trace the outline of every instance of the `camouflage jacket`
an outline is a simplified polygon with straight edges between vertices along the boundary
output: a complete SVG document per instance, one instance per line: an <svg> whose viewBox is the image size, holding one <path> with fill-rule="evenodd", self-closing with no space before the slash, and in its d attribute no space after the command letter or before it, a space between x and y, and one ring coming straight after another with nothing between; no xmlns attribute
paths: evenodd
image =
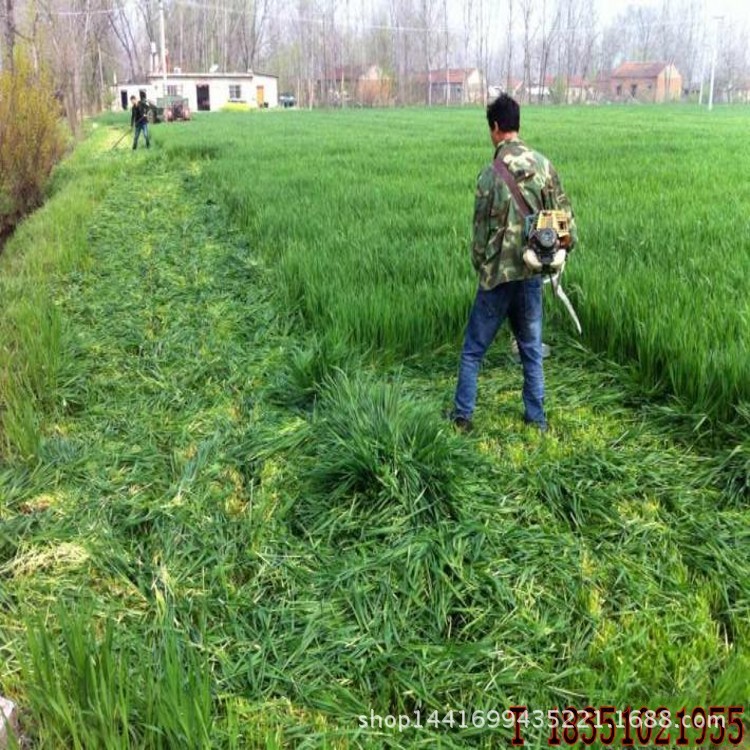
<svg viewBox="0 0 750 750"><path fill-rule="evenodd" d="M472 262L479 275L479 284L482 289L489 290L502 283L528 278L532 275L524 263L522 257L524 248L523 229L524 222L507 186L490 164L482 170L477 179L473 227ZM495 158L501 158L515 178L531 209L563 209L570 215L570 230L574 247L576 240L576 230L573 212L554 167L544 156L530 149L518 137L500 143L495 152Z"/></svg>

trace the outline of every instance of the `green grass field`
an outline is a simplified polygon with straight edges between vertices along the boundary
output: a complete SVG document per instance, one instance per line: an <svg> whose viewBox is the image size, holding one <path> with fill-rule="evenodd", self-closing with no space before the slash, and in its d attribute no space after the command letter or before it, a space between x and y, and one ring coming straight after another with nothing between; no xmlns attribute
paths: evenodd
<svg viewBox="0 0 750 750"><path fill-rule="evenodd" d="M482 373L475 435L455 435L441 417L452 398L460 341L474 286L467 250L475 178L491 151L481 110L300 112L213 115L154 129L152 150L113 149L122 118L105 117L57 174L48 204L22 225L0 259L0 693L19 702L28 743L41 748L500 747L512 736L509 727L396 731L359 726L358 715L500 710L517 703L539 711L566 705L671 706L745 705L750 697L750 382L748 363L748 160L743 141L750 119L746 109L546 109L525 111L522 134L556 163L576 209L581 243L565 273L585 330L578 341L562 309L548 300L545 338L554 345L546 370L552 432L542 437L521 424L521 376L500 336ZM530 726L526 746L547 747L547 730Z"/></svg>
<svg viewBox="0 0 750 750"><path fill-rule="evenodd" d="M201 134L202 123L188 135L190 143L224 144L207 175L239 225L256 242L270 266L278 270L291 307L299 308L309 326L340 341L398 356L427 354L460 337L474 280L465 258L475 175L491 154L485 120L477 110L443 113L390 112L292 114L283 121L267 117L241 126L232 120ZM721 111L710 121L702 110L531 109L523 121L522 135L554 160L576 205L582 238L580 253L569 266L569 282L576 290L588 345L624 362L634 362L644 385L676 396L687 411L723 421L738 419L747 427L750 388L745 347L750 309L744 283L750 276L747 206L750 202L750 185L745 178L750 160L744 145L749 113L742 110Z"/></svg>

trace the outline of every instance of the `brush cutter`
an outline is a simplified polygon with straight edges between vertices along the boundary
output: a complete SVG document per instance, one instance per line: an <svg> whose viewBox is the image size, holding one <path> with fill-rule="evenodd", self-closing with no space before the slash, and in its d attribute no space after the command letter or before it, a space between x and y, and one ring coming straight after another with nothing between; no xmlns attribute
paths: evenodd
<svg viewBox="0 0 750 750"><path fill-rule="evenodd" d="M555 275L545 277L545 283L551 283L552 288L555 295L563 304L572 319L578 333L580 336L582 332L580 321L570 300L562 287L561 280L562 271L564 270L564 264Z"/></svg>
<svg viewBox="0 0 750 750"><path fill-rule="evenodd" d="M131 129L129 127L128 130L124 132L114 145L113 145L111 150L113 150L121 143L123 139L131 133Z"/></svg>

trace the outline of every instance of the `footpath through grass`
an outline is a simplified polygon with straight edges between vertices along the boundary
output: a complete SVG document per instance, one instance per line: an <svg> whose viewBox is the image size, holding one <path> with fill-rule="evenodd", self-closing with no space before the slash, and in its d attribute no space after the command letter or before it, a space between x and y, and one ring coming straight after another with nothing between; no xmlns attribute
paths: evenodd
<svg viewBox="0 0 750 750"><path fill-rule="evenodd" d="M25 733L41 748L495 747L511 737L510 729L393 732L360 726L359 715L504 708L518 703L543 711L557 705L725 705L750 699L750 516L717 457L679 442L635 404L618 371L587 354L558 348L547 369L554 432L545 439L519 424L521 374L498 345L483 378L475 439L455 435L440 417L454 386L455 349L402 365L376 364L302 327L246 228L238 229L205 176L233 145L185 131L170 145L161 129L151 152L108 151L118 134L98 131L59 177L57 193L43 212L24 225L0 262L2 321L0 521L0 691L22 705ZM546 731L529 727L529 747L546 747ZM263 213L288 212L288 205L269 197ZM78 211L65 232L59 222Z"/></svg>

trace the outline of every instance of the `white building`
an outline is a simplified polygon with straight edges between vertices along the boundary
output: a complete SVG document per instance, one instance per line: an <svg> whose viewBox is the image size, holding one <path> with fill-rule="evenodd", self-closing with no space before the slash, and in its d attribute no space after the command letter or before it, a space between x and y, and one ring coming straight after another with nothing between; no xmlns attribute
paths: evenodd
<svg viewBox="0 0 750 750"><path fill-rule="evenodd" d="M186 97L192 112L220 110L229 104L250 109L259 108L274 108L278 106L278 76L261 73L191 73L173 72L166 75L166 92L163 76L159 73L149 73L147 84L123 84L114 86L114 109L128 109L131 94L139 98L142 92L149 99L154 101L165 94Z"/></svg>
<svg viewBox="0 0 750 750"><path fill-rule="evenodd" d="M142 96L150 100L154 100L156 96L156 88L150 84L131 84L116 84L111 88L112 98L112 110L114 111L130 109L130 97L134 95L138 101Z"/></svg>

